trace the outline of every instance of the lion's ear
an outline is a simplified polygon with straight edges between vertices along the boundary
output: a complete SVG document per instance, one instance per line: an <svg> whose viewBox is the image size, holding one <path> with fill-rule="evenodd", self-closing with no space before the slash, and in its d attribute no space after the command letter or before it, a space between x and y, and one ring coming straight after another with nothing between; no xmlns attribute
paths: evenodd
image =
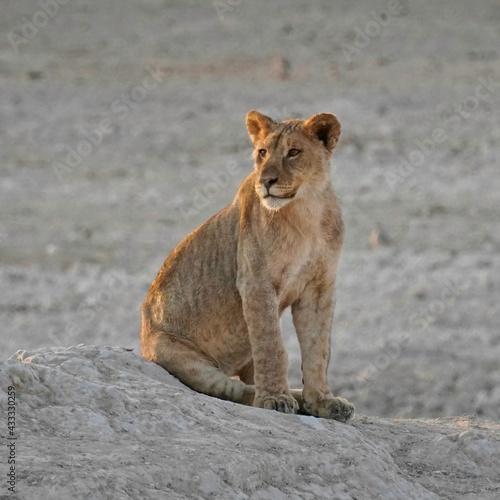
<svg viewBox="0 0 500 500"><path fill-rule="evenodd" d="M327 150L331 153L338 141L340 135L341 129L340 123L335 115L330 113L322 113L314 115L304 122L303 128L307 132L322 142Z"/></svg>
<svg viewBox="0 0 500 500"><path fill-rule="evenodd" d="M248 112L246 119L246 124L249 135L252 142L255 145L270 133L271 129L277 124L270 118L254 110Z"/></svg>

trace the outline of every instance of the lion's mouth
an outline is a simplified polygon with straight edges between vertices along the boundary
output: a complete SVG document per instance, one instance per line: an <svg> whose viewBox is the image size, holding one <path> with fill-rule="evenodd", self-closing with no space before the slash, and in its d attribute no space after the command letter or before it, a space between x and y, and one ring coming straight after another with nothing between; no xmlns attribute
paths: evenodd
<svg viewBox="0 0 500 500"><path fill-rule="evenodd" d="M286 200L287 199L292 199L294 198L296 193L294 193L287 195L283 196L279 196L268 193L264 196L265 199L269 198Z"/></svg>

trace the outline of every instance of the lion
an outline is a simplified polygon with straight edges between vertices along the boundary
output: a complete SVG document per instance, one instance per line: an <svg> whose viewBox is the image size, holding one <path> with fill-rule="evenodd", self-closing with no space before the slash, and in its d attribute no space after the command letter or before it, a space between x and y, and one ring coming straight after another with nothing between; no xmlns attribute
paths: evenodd
<svg viewBox="0 0 500 500"><path fill-rule="evenodd" d="M345 399L333 396L328 385L327 374L330 357L330 338L334 306L334 288L344 231L340 208L330 180L329 161L340 135L341 126L335 115L328 113L317 114L306 120L294 119L277 122L253 109L247 114L246 125L254 148L254 169L242 183L233 202L191 233L170 253L152 284L142 307L141 352L146 359L157 363L193 390L225 400L291 414L297 412L346 422L354 415L354 406ZM303 389L290 390L287 377L288 359L280 329L280 316L290 306L301 352Z"/></svg>

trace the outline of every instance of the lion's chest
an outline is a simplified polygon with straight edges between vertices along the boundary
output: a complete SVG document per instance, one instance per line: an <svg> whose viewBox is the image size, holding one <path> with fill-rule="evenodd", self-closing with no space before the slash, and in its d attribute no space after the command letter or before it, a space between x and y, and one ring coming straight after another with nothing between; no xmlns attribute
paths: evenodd
<svg viewBox="0 0 500 500"><path fill-rule="evenodd" d="M273 284L277 293L280 305L280 312L298 300L302 294L307 284L316 279L320 279L320 270L324 268L324 257L315 245L311 244L306 244L288 253L284 253L277 257L274 267L273 278Z"/></svg>

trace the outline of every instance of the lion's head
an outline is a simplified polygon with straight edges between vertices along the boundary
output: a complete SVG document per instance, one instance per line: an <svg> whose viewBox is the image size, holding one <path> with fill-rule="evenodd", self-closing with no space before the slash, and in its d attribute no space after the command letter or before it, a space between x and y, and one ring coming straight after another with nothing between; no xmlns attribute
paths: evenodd
<svg viewBox="0 0 500 500"><path fill-rule="evenodd" d="M264 206L272 210L278 210L290 203L294 199L311 196L329 182L329 160L333 150L339 139L341 127L335 115L328 113L316 114L306 120L294 119L278 122L252 109L247 115L246 122L249 135L255 148L254 154L255 168L257 173L255 189Z"/></svg>

